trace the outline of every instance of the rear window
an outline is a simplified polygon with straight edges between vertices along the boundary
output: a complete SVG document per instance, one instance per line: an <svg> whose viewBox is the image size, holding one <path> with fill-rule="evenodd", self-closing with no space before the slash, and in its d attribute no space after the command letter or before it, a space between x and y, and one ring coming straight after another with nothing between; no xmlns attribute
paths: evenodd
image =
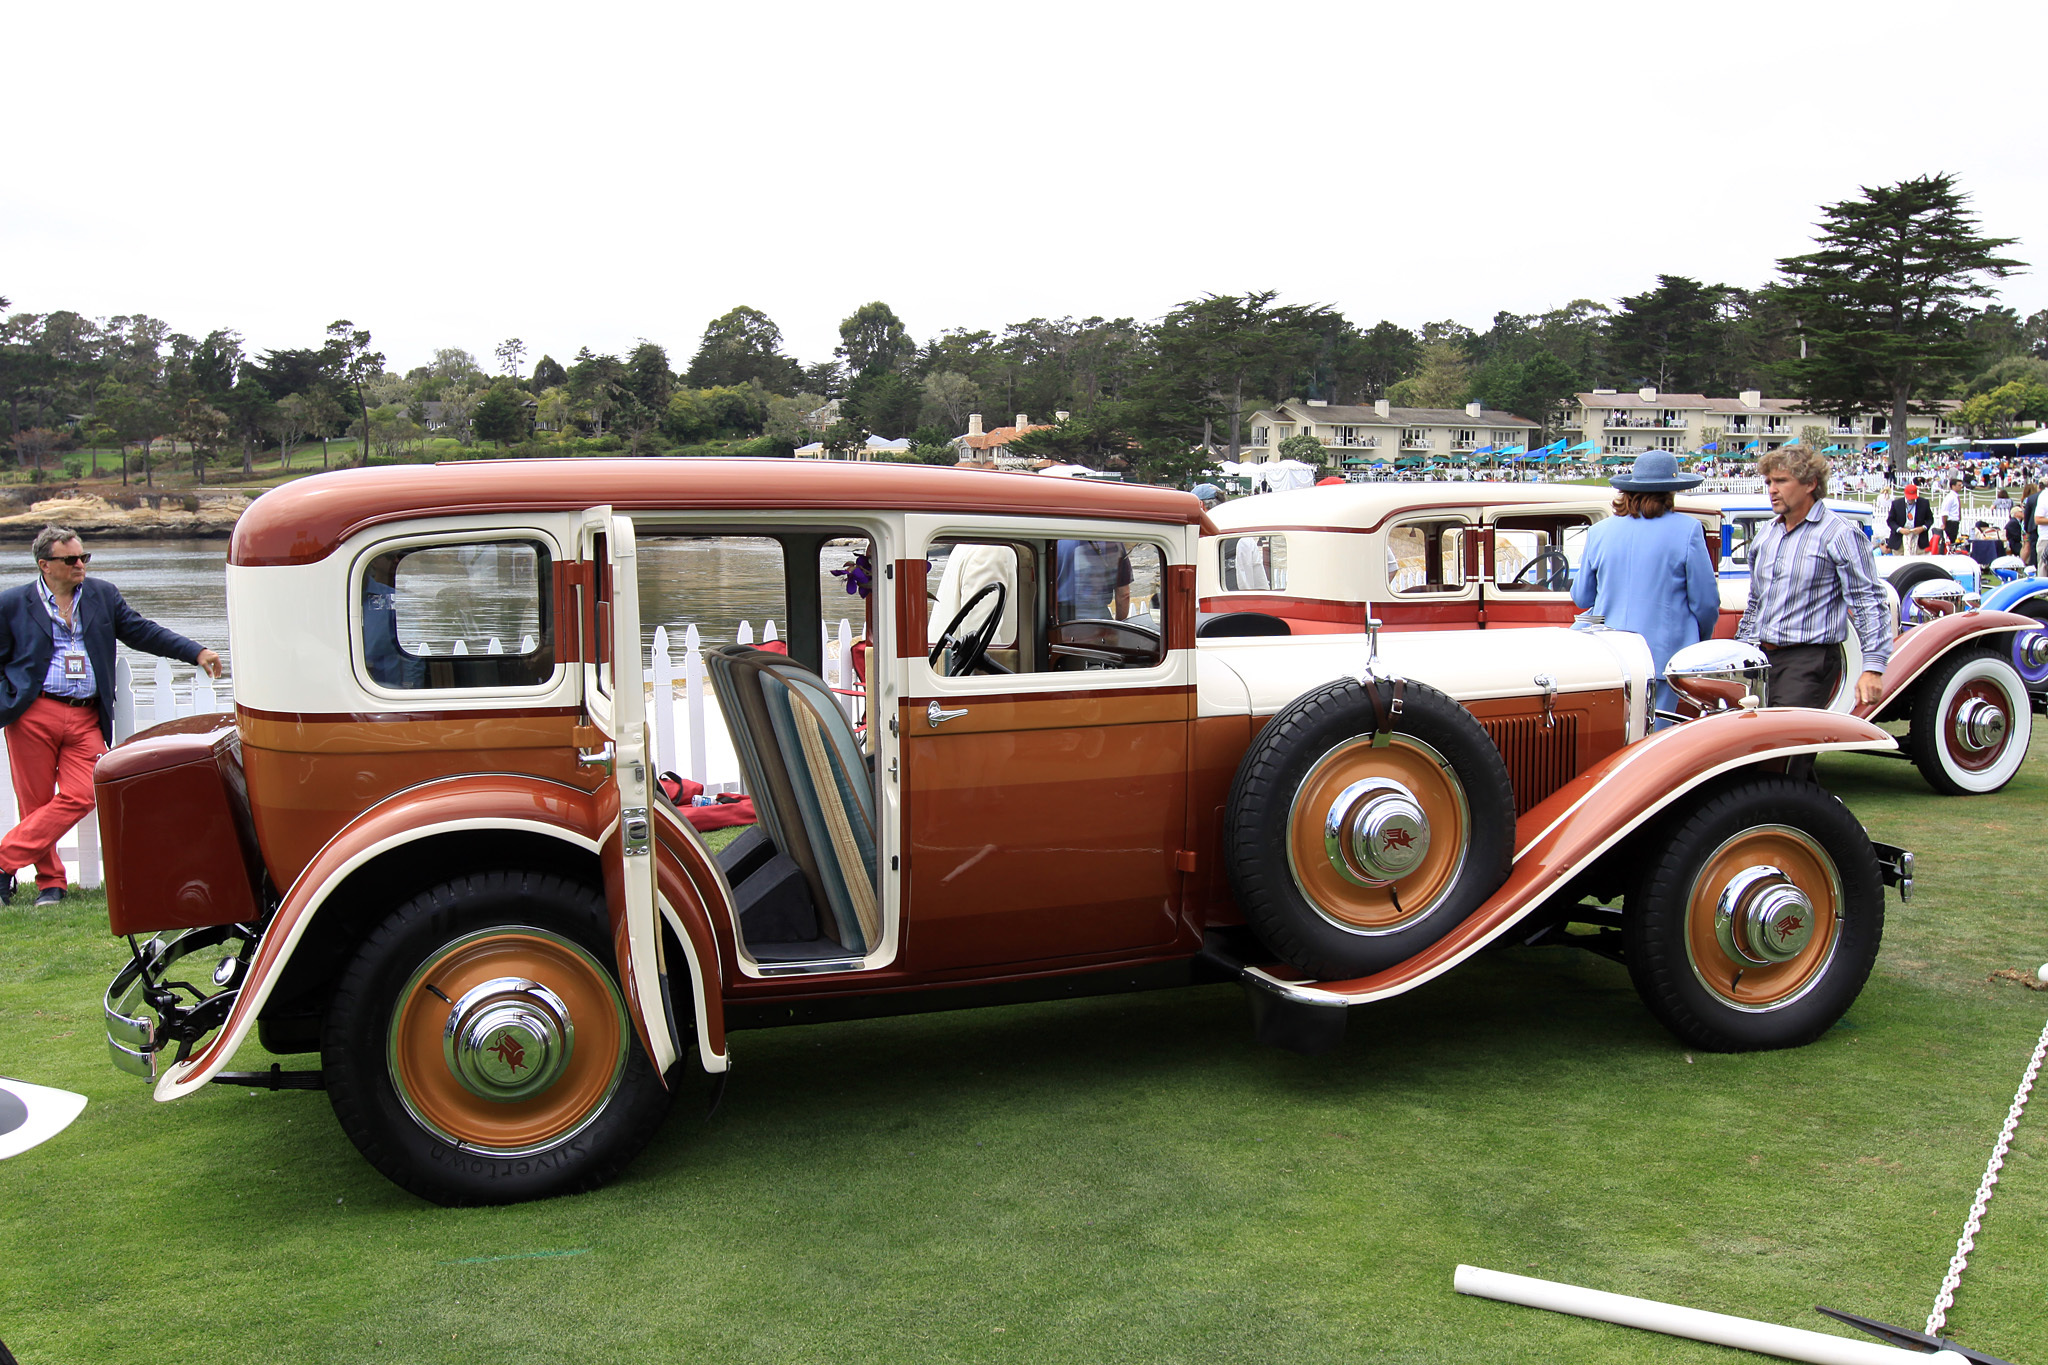
<svg viewBox="0 0 2048 1365"><path fill-rule="evenodd" d="M1287 553L1285 536L1278 534L1225 537L1221 539L1221 580L1225 591L1285 591L1287 584Z"/></svg>
<svg viewBox="0 0 2048 1365"><path fill-rule="evenodd" d="M419 546L387 552L370 559L362 577L361 664L370 679L383 687L407 690L464 689L536 685L547 681L555 671L550 595L553 562L546 547L530 540Z"/></svg>

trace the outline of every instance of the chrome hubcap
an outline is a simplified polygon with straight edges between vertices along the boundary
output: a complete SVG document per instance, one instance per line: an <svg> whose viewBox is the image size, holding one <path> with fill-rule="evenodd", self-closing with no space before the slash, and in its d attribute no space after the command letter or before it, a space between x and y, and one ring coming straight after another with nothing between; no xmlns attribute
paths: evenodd
<svg viewBox="0 0 2048 1365"><path fill-rule="evenodd" d="M1779 964L1797 957L1807 946L1813 934L1814 907L1805 893L1778 867L1757 864L1743 870L1730 880L1716 904L1715 927L1719 944L1730 959L1761 967Z"/></svg>
<svg viewBox="0 0 2048 1365"><path fill-rule="evenodd" d="M565 1070L573 1047L573 1024L566 1004L547 987L524 977L501 977L477 985L452 1005L444 1033L443 1052L450 1071L463 1087L480 1098L507 1103L525 1099L548 1088Z"/></svg>
<svg viewBox="0 0 2048 1365"><path fill-rule="evenodd" d="M1953 726L1955 739L1962 748L1975 752L1982 752L1996 747L2006 736L2007 719L2002 708L1982 698L1970 698L1957 708Z"/></svg>
<svg viewBox="0 0 2048 1365"><path fill-rule="evenodd" d="M2048 664L2048 630L2038 629L2022 636L2020 643L2020 656L2024 665L2031 669L2038 669Z"/></svg>
<svg viewBox="0 0 2048 1365"><path fill-rule="evenodd" d="M1324 848L1331 865L1350 882L1363 887L1385 887L1416 870L1426 857L1430 842L1429 822L1415 794L1402 783L1386 778L1368 778L1347 786L1332 804L1324 819Z"/></svg>

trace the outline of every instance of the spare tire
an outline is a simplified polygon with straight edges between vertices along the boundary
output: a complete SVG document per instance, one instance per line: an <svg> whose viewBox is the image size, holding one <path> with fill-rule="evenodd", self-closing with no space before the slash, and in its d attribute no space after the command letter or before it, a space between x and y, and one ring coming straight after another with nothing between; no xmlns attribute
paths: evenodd
<svg viewBox="0 0 2048 1365"><path fill-rule="evenodd" d="M1887 580L1903 599L1910 600L1910 588L1922 582L1940 579L1954 580L1953 575L1940 565L1926 560L1917 560L1894 568L1887 576Z"/></svg>
<svg viewBox="0 0 2048 1365"><path fill-rule="evenodd" d="M1512 863L1515 814L1512 786L1502 757L1480 724L1447 694L1422 684L1343 679L1307 692L1276 714L1250 745L1238 769L1225 815L1225 865L1239 906L1266 946L1290 964L1321 979L1366 975L1405 961L1436 941L1478 909L1506 879Z"/></svg>

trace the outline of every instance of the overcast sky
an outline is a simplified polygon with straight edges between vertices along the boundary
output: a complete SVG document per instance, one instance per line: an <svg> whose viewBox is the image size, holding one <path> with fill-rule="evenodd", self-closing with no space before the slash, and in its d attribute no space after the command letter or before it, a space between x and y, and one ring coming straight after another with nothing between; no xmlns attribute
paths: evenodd
<svg viewBox="0 0 2048 1365"><path fill-rule="evenodd" d="M456 345L484 360L510 335L559 358L657 340L681 369L709 319L742 302L766 310L803 361L828 359L839 319L872 298L889 302L917 337L1062 314L1153 317L1200 293L1277 288L1285 301L1332 303L1357 323L1465 321L1644 291L1659 272L1752 286L1809 243L1817 206L1925 172L1954 172L1987 230L2042 267L2006 283L2003 300L2025 314L2048 306L2048 158L2040 107L2048 7L2039 0L1897 3L1317 3L863 3L239 4L21 4L1 24L11 136L0 226L0 290L19 312L150 313L191 334L233 326L257 349L317 344L329 320L353 318L400 371Z"/></svg>

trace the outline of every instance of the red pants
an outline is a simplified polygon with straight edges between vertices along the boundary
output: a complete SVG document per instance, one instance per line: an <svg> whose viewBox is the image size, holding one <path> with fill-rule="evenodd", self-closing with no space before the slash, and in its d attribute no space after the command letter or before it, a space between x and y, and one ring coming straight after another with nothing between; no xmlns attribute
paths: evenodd
<svg viewBox="0 0 2048 1365"><path fill-rule="evenodd" d="M105 752L97 707L72 707L40 696L4 733L20 822L0 840L0 870L15 872L34 864L38 889L66 887L67 872L56 851L56 842L94 808L93 772L96 761Z"/></svg>

